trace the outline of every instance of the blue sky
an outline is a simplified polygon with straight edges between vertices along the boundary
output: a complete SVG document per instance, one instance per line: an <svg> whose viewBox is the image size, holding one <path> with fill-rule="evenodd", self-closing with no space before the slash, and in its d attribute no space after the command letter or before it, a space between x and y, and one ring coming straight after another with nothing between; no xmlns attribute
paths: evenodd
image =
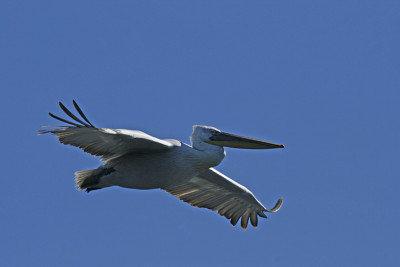
<svg viewBox="0 0 400 267"><path fill-rule="evenodd" d="M0 262L3 266L394 266L400 263L399 163L400 5L398 1L46 1L4 1L0 2L0 84L2 99L0 106L2 161L1 225ZM280 196L285 198L282 210L259 223L259 227L242 230L214 212L192 207L160 190L143 191L114 188L99 190L88 194L75 190L73 175L75 171L98 167L99 161L77 149L59 144L54 136L37 136L35 131L43 125L56 123L46 113L62 114L57 105L59 99L70 107L72 99L76 100L93 123L100 127L138 129L160 138L175 138L187 143L194 124L210 125L225 131L284 144L287 149L264 151L227 150L227 157L217 169L249 188L265 206L271 207Z"/></svg>

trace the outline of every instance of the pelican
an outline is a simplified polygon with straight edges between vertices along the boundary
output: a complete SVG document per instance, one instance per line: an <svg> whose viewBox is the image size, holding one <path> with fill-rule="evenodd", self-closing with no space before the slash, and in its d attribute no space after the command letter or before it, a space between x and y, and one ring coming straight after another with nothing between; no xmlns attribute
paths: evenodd
<svg viewBox="0 0 400 267"><path fill-rule="evenodd" d="M52 117L69 125L65 126L57 126L53 129L39 130L39 134L49 133L55 135L61 143L78 147L90 154L101 157L100 159L104 164L97 168L75 172L76 187L80 190L91 191L113 186L117 186L135 189L161 189L196 207L217 210L220 215L226 217L234 227L241 217L241 228L247 229L249 219L254 228L258 226L258 216L266 218L265 212L277 212L282 206L283 198L280 198L272 209L265 208L247 188L214 169L225 157L225 147L248 149L263 149L284 148L284 145L272 143L222 132L214 127L194 125L191 137L191 146L175 139L159 139L137 130L98 128L91 123L73 99L73 105L81 117L77 117L59 101L59 106L73 121L69 121L49 113Z"/></svg>

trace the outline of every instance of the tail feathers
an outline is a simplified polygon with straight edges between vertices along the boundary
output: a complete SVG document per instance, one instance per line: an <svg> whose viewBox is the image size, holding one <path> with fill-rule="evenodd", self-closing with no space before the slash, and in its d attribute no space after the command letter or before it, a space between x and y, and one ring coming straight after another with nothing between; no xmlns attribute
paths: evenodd
<svg viewBox="0 0 400 267"><path fill-rule="evenodd" d="M76 186L78 190L82 190L87 189L85 190L89 192L89 191L101 188L105 186L95 186L99 184L100 180L101 177L109 174L113 172L114 170L111 166L111 168L98 167L100 168L80 171L75 172L75 176Z"/></svg>
<svg viewBox="0 0 400 267"><path fill-rule="evenodd" d="M75 172L75 178L76 186L78 190L83 190L87 188L92 185L97 184L99 180L99 177L95 174L97 173L97 169L91 169L87 170L79 171Z"/></svg>

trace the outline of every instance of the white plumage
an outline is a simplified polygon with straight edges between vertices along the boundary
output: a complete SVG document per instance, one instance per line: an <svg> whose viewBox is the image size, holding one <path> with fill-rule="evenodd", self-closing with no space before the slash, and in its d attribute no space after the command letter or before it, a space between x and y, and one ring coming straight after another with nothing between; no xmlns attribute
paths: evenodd
<svg viewBox="0 0 400 267"><path fill-rule="evenodd" d="M282 148L285 146L225 133L215 128L207 126L195 126L191 138L192 147L174 139L159 139L137 130L97 128L91 124L74 100L74 105L82 120L69 111L60 101L61 109L76 122L68 121L49 113L54 118L67 123L72 126L58 126L54 129L40 130L39 134L50 133L56 135L61 143L78 147L95 156L100 156L104 164L96 169L75 172L77 189L89 191L117 185L123 187L137 189L151 189L160 188L174 195L193 206L217 210L219 214L226 217L234 226L241 218L241 225L245 230L249 220L255 228L258 223L258 216L265 217L264 211L275 212L280 209L283 199L281 198L272 209L265 208L248 189L212 168L218 165L226 155L223 146L254 149Z"/></svg>

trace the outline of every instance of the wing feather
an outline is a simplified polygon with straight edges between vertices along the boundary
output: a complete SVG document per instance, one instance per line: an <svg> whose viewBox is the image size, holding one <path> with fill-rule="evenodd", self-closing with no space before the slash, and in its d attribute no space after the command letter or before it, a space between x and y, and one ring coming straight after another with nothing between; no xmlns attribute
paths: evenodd
<svg viewBox="0 0 400 267"><path fill-rule="evenodd" d="M94 127L91 122L90 122L82 111L80 107L79 107L75 101L76 100L73 100L73 104L75 108L83 119L90 125L93 127Z"/></svg>
<svg viewBox="0 0 400 267"><path fill-rule="evenodd" d="M251 223L255 228L258 224L258 216L266 218L264 211L271 212L275 212L279 210L282 204L283 198L279 199L273 209L266 209L254 196L248 189L212 168L180 184L172 185L163 189L195 207L206 208L213 210L217 210L220 215L230 219L232 225L236 225L239 219L242 218L241 223L242 228L246 229L250 218Z"/></svg>
<svg viewBox="0 0 400 267"><path fill-rule="evenodd" d="M250 216L250 212L248 208L242 216L241 222L241 226L243 229L247 229L248 221Z"/></svg>
<svg viewBox="0 0 400 267"><path fill-rule="evenodd" d="M59 105L62 110L70 117L76 121L87 127L90 126L84 122L77 117L70 111L60 102L59 101Z"/></svg>
<svg viewBox="0 0 400 267"><path fill-rule="evenodd" d="M173 140L162 140L151 136L141 131L120 129L97 128L92 125L74 100L73 103L75 108L82 117L84 121L80 119L70 111L60 102L61 109L76 122L69 121L49 113L51 117L73 126L60 126L54 129L40 130L38 134L50 133L57 136L60 142L67 145L71 145L80 148L86 152L96 156L101 156L104 161L129 153L150 153L166 151L179 144Z"/></svg>

